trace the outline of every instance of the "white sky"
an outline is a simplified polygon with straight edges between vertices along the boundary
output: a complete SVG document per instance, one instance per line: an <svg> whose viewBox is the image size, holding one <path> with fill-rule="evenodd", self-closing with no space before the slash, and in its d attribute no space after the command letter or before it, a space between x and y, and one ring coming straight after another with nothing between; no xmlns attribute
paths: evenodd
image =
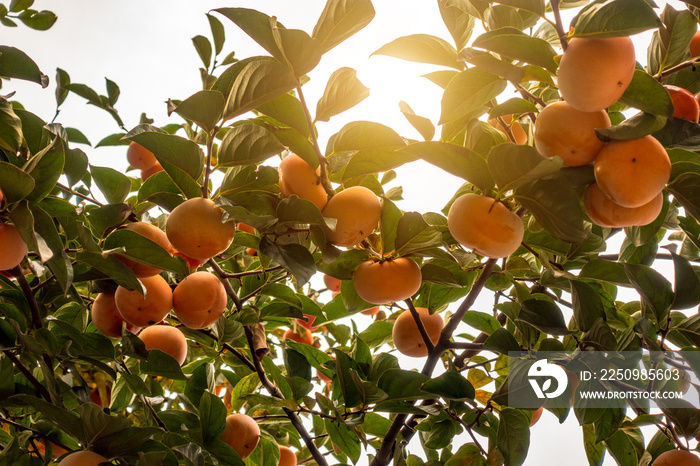
<svg viewBox="0 0 700 466"><path fill-rule="evenodd" d="M206 0L63 0L56 2L36 0L34 8L53 10L60 18L51 30L44 32L33 31L23 26L14 29L0 28L2 44L15 46L26 52L52 80L50 86L43 90L37 85L19 81L5 82L1 94L18 91L14 98L45 120L50 121L55 113L55 69L60 67L69 73L73 82L84 83L105 95L105 76L121 87L121 96L116 106L128 130L137 124L143 111L159 126L180 121L177 116L167 117L165 101L169 98L183 99L201 89L200 61L190 39L196 35L210 36L206 12L212 9L231 6L254 8L276 17L287 27L311 31L326 1L320 0L234 0L230 2ZM420 76L440 68L381 56L368 57L372 52L399 36L420 33L433 34L453 42L440 18L435 2L423 0L378 0L373 2L378 14L368 27L327 54L316 69L309 74L311 81L304 88L312 113L331 73L343 65L358 70L358 77L370 90L370 97L355 108L318 126L323 149L327 138L349 121L364 119L380 122L393 128L404 137L420 138L399 111L399 100L407 101L417 114L438 122L442 90ZM587 466L581 439L581 431L572 413L565 424L559 425L551 413L546 412L532 431L531 446L526 466L545 465L564 458L569 466ZM425 163L415 162L399 169L399 179L390 186L403 185L405 200L397 204L404 210L439 211L463 182ZM57 120L64 125L80 129L94 145L105 136L121 131L105 112L85 104L85 100L69 94ZM262 54L263 50L226 18L218 15L225 27L227 40L221 58L234 49L238 58ZM81 145L94 165L126 169L125 147L94 149ZM644 63L649 34L638 36L638 59ZM474 306L478 309L490 311L492 300L490 296ZM418 454L421 449L415 438L410 449ZM454 445L470 441L464 435L457 438ZM608 454L604 465L615 464Z"/></svg>

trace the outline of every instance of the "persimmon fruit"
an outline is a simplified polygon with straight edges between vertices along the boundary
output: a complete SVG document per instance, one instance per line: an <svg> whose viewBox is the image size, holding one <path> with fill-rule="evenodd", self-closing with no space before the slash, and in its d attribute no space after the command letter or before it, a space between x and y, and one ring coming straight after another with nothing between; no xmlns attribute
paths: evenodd
<svg viewBox="0 0 700 466"><path fill-rule="evenodd" d="M148 168L144 169L142 169L140 175L142 182L144 182L150 177L155 174L164 170L162 166L158 161L154 165Z"/></svg>
<svg viewBox="0 0 700 466"><path fill-rule="evenodd" d="M380 307L378 306L374 306L374 307L366 309L360 312L362 313L362 314L370 316L373 316L379 313L380 311Z"/></svg>
<svg viewBox="0 0 700 466"><path fill-rule="evenodd" d="M109 337L116 338L121 338L123 325L125 325L127 330L133 333L137 333L141 328L125 321L119 312L116 305L114 293L99 293L92 304L91 313L92 322L101 333Z"/></svg>
<svg viewBox="0 0 700 466"><path fill-rule="evenodd" d="M584 112L592 112L602 110L618 101L632 80L636 65L635 52L633 42L628 36L607 38L587 38L577 37L570 40L560 62L558 72L558 85L562 98L574 108Z"/></svg>
<svg viewBox="0 0 700 466"><path fill-rule="evenodd" d="M296 319L297 325L312 332L318 330L319 327L313 326L313 322L315 321L316 317L317 316L306 314L304 314L304 319Z"/></svg>
<svg viewBox="0 0 700 466"><path fill-rule="evenodd" d="M281 192L284 197L288 197L292 195L296 195L300 198L312 202L319 210L323 210L328 201L328 196L316 171L303 159L295 154L291 154L283 159L279 166L279 179Z"/></svg>
<svg viewBox="0 0 700 466"><path fill-rule="evenodd" d="M361 186L353 186L342 191L331 198L323 211L323 217L332 218L338 220L334 231L324 225L323 227L328 241L337 246L350 247L359 243L370 235L378 226L381 213L380 203L376 195L369 189Z"/></svg>
<svg viewBox="0 0 700 466"><path fill-rule="evenodd" d="M255 449L260 439L260 430L258 425L252 417L241 413L227 415L225 429L219 438L224 442L231 446L242 459L246 459Z"/></svg>
<svg viewBox="0 0 700 466"><path fill-rule="evenodd" d="M236 226L237 230L242 231L246 233L253 234L255 234L255 228L249 225L242 222L239 222Z"/></svg>
<svg viewBox="0 0 700 466"><path fill-rule="evenodd" d="M172 291L169 285L163 277L159 275L150 277L146 277L139 279L145 288L145 293L143 296L138 290L130 291L119 285L115 294L115 303L120 314L125 321L135 326L144 327L155 324L163 320L168 314L172 308Z"/></svg>
<svg viewBox="0 0 700 466"><path fill-rule="evenodd" d="M402 257L392 260L387 260L378 262L370 261L363 262L354 272L354 287L359 297L372 304L388 304L394 302L402 301L411 297L419 290L422 282L421 270L417 263L409 258Z"/></svg>
<svg viewBox="0 0 700 466"><path fill-rule="evenodd" d="M512 115L505 115L501 117L506 124L510 126L511 133L513 134L515 141L510 141L517 144L522 145L527 144L527 134L522 127L519 122L512 123L513 117ZM488 123L492 126L507 134L505 129L496 118L492 119L488 119Z"/></svg>
<svg viewBox="0 0 700 466"><path fill-rule="evenodd" d="M411 312L407 310L401 313L394 323L392 333L392 339L397 350L404 355L416 358L428 356L428 349L425 343L414 318ZM416 309L431 341L436 345L444 325L444 320L439 314L435 313L431 315L428 309L420 307Z"/></svg>
<svg viewBox="0 0 700 466"><path fill-rule="evenodd" d="M186 339L184 335L178 328L168 325L153 325L142 330L138 336L144 343L147 350L158 349L171 356L182 366L187 356L188 348Z"/></svg>
<svg viewBox="0 0 700 466"><path fill-rule="evenodd" d="M700 457L690 451L680 450L670 450L663 453L657 457L652 464L652 466L700 466Z"/></svg>
<svg viewBox="0 0 700 466"><path fill-rule="evenodd" d="M87 451L77 451L70 454L58 463L59 466L97 466L101 463L105 462L109 462L109 460L103 456L93 452Z"/></svg>
<svg viewBox="0 0 700 466"><path fill-rule="evenodd" d="M566 166L583 166L593 162L604 144L597 136L594 130L607 128L611 126L611 122L606 112L602 110L591 112L584 112L577 110L563 100L548 105L540 112L534 126L534 142L537 149L541 154L547 157L560 156Z"/></svg>
<svg viewBox="0 0 700 466"><path fill-rule="evenodd" d="M648 135L641 138L630 140L617 140L607 143L599 153L594 164L594 172L596 181L601 190L615 203L624 207L640 207L652 201L662 190L670 178L671 170L671 162L665 149L654 137Z"/></svg>
<svg viewBox="0 0 700 466"><path fill-rule="evenodd" d="M606 228L622 228L632 226L641 226L648 225L656 219L662 210L663 204L663 194L661 192L649 202L639 207L630 208L621 206L609 199L596 183L589 185L584 194L584 205L586 213L593 223Z"/></svg>
<svg viewBox="0 0 700 466"><path fill-rule="evenodd" d="M462 245L467 248L472 249L478 254L492 258L501 258L506 257L515 252L521 244L524 234L524 227L520 218L500 202L492 198L472 193L468 193L458 198L453 204L448 213L448 228L453 237Z"/></svg>
<svg viewBox="0 0 700 466"><path fill-rule="evenodd" d="M209 199L199 197L187 200L173 209L166 223L166 234L172 245L180 252L194 259L207 260L225 251L232 242L237 228L233 221L221 222L224 211Z"/></svg>
<svg viewBox="0 0 700 466"><path fill-rule="evenodd" d="M167 236L163 231L154 225L146 222L134 222L125 224L124 229L131 230L152 241L157 244L166 251L170 252L172 248ZM140 263L134 260L121 255L115 254L115 257L119 258L128 268L132 270L137 277L146 277L156 275L163 271L157 268Z"/></svg>
<svg viewBox="0 0 700 466"><path fill-rule="evenodd" d="M543 413L544 408L540 407L532 412L532 415L530 423L530 427L534 426L540 419Z"/></svg>
<svg viewBox="0 0 700 466"><path fill-rule="evenodd" d="M225 311L227 304L227 296L226 291L220 279L215 275L206 271L200 271L189 275L178 284L173 292L173 310L179 321L188 328L195 329L202 329L208 327L217 321Z"/></svg>
<svg viewBox="0 0 700 466"><path fill-rule="evenodd" d="M332 292L339 292L341 287L342 281L342 280L336 278L326 274L325 273L323 278L326 288Z"/></svg>
<svg viewBox="0 0 700 466"><path fill-rule="evenodd" d="M683 88L671 85L664 85L664 87L668 92L673 103L673 117L688 120L697 123L700 117L700 104L693 93Z"/></svg>
<svg viewBox="0 0 700 466"><path fill-rule="evenodd" d="M158 162L154 154L144 147L137 143L132 141L127 150L127 160L130 166L137 169L145 170L151 168Z"/></svg>
<svg viewBox="0 0 700 466"><path fill-rule="evenodd" d="M308 345L313 345L314 340L312 335L310 331L305 329L300 332L295 332L291 329L289 329L284 332L283 337L283 341L288 339L300 343Z"/></svg>
<svg viewBox="0 0 700 466"><path fill-rule="evenodd" d="M280 457L278 464L278 466L297 466L297 458L294 452L289 448L285 446L279 445L279 449Z"/></svg>
<svg viewBox="0 0 700 466"><path fill-rule="evenodd" d="M690 55L693 58L700 56L700 31L699 31L694 34L694 35L691 40L689 47Z"/></svg>
<svg viewBox="0 0 700 466"><path fill-rule="evenodd" d="M15 225L6 223L0 223L0 270L9 270L19 265L24 258L27 252L27 246L18 231Z"/></svg>

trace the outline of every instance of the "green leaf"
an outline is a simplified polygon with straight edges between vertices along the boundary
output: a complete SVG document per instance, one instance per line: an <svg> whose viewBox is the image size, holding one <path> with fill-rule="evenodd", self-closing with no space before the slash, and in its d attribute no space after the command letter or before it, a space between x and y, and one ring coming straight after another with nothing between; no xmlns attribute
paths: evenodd
<svg viewBox="0 0 700 466"><path fill-rule="evenodd" d="M9 163L0 161L0 186L2 186L2 191L8 203L14 203L24 198L32 192L34 188L34 179L24 171Z"/></svg>
<svg viewBox="0 0 700 466"><path fill-rule="evenodd" d="M27 80L39 84L44 88L48 86L49 82L48 76L44 75L33 60L22 51L14 47L0 45L0 77L13 78Z"/></svg>
<svg viewBox="0 0 700 466"><path fill-rule="evenodd" d="M210 42L205 36L198 35L194 37L193 36L192 41L194 46L205 68L209 68L211 63L212 53L212 46Z"/></svg>
<svg viewBox="0 0 700 466"><path fill-rule="evenodd" d="M154 349L148 351L148 357L140 362L141 372L143 373L167 378L175 380L185 380L186 378L182 371L178 362L171 355L164 352L159 349Z"/></svg>
<svg viewBox="0 0 700 466"><path fill-rule="evenodd" d="M331 441L337 447L355 463L359 460L361 453L361 446L360 441L356 434L349 429L346 425L329 419L325 419L325 426Z"/></svg>
<svg viewBox="0 0 700 466"><path fill-rule="evenodd" d="M282 62L286 63L289 68L293 70L295 76L300 77L313 70L319 64L322 54L322 50L320 42L310 37L305 31L294 29L286 29L273 21L273 36L283 55Z"/></svg>
<svg viewBox="0 0 700 466"><path fill-rule="evenodd" d="M135 276L131 270L126 267L123 262L111 255L106 257L99 253L83 251L76 254L76 261L87 264L108 276L122 286L131 291L136 290L143 290L142 284Z"/></svg>
<svg viewBox="0 0 700 466"><path fill-rule="evenodd" d="M506 81L494 74L475 68L471 68L459 73L450 80L445 89L441 103L441 116L438 124L444 124L472 114L475 117L486 112L485 105L505 90L506 86Z"/></svg>
<svg viewBox="0 0 700 466"><path fill-rule="evenodd" d="M261 105L256 110L296 130L302 135L306 137L310 136L310 132L308 123L306 119L304 108L299 99L289 93L285 93L278 97Z"/></svg>
<svg viewBox="0 0 700 466"><path fill-rule="evenodd" d="M468 42L473 32L475 21L475 17L467 13L452 5L449 0L438 0L439 11L443 21L454 41L457 50L462 50Z"/></svg>
<svg viewBox="0 0 700 466"><path fill-rule="evenodd" d="M335 136L333 140L333 152L338 153L346 151L378 149L393 149L402 147L406 145L405 141L391 128L385 125L379 123L368 121L354 121L344 126Z"/></svg>
<svg viewBox="0 0 700 466"><path fill-rule="evenodd" d="M387 394L389 400L398 400L405 401L428 398L431 396L422 390L424 383L428 381L429 377L423 374L413 371L408 371L397 368L392 368L385 371L379 379L378 384L379 388Z"/></svg>
<svg viewBox="0 0 700 466"><path fill-rule="evenodd" d="M434 246L436 242L440 241L442 237L436 227L429 225L419 213L415 212L407 212L398 220L395 244L396 252L403 255L420 250L427 249Z"/></svg>
<svg viewBox="0 0 700 466"><path fill-rule="evenodd" d="M369 24L376 14L373 6L371 0L328 0L313 30L312 37L318 40L321 44L324 53L328 51L348 38Z"/></svg>
<svg viewBox="0 0 700 466"><path fill-rule="evenodd" d="M65 158L63 150L63 144L59 143L57 137L53 143L31 158L23 168L34 180L34 189L27 197L30 201L38 202L48 195L54 188L64 169Z"/></svg>
<svg viewBox="0 0 700 466"><path fill-rule="evenodd" d="M15 13L20 12L29 8L33 5L34 1L35 0L11 0L9 10L10 11Z"/></svg>
<svg viewBox="0 0 700 466"><path fill-rule="evenodd" d="M671 309L686 309L697 306L700 302L700 280L689 260L671 251L674 265L674 300Z"/></svg>
<svg viewBox="0 0 700 466"><path fill-rule="evenodd" d="M502 327L499 323L498 320L491 315L486 313L473 310L469 310L465 315L462 321L471 327L484 333L490 335L496 332Z"/></svg>
<svg viewBox="0 0 700 466"><path fill-rule="evenodd" d="M131 189L131 182L127 176L116 170L108 167L104 167L90 166L90 172L97 186L110 204L118 204L123 202L127 197Z"/></svg>
<svg viewBox="0 0 700 466"><path fill-rule="evenodd" d="M126 229L119 229L114 231L105 239L104 248L111 249L124 248L124 252L119 254L125 256L139 263L160 269L172 271L180 275L186 275L187 270L185 264L180 260L171 256L169 252L156 243L134 231Z"/></svg>
<svg viewBox="0 0 700 466"><path fill-rule="evenodd" d="M214 128L221 118L225 103L224 95L221 92L213 90L202 90L189 97L176 106L170 102L168 112L169 116L173 111L186 119L194 122L207 132L209 132Z"/></svg>
<svg viewBox="0 0 700 466"><path fill-rule="evenodd" d="M290 91L299 85L291 71L285 66L273 58L265 57L254 57L248 60L239 61L224 72L217 82L224 86L223 90L215 84L213 89L222 92L226 98L226 103L224 111L224 120L228 120L248 112L275 98Z"/></svg>
<svg viewBox="0 0 700 466"><path fill-rule="evenodd" d="M700 150L700 124L695 123L687 120L676 118L670 118L663 128L653 134L665 148L680 148L695 151Z"/></svg>
<svg viewBox="0 0 700 466"><path fill-rule="evenodd" d="M528 299L521 303L521 309L516 320L525 322L545 333L553 335L567 335L575 332L568 330L562 311L555 303L546 300Z"/></svg>
<svg viewBox="0 0 700 466"><path fill-rule="evenodd" d="M276 42L273 34L273 30L270 17L263 13L253 9L241 8L220 8L214 10L227 18L233 22L274 57L281 61L283 60L283 55Z"/></svg>
<svg viewBox="0 0 700 466"><path fill-rule="evenodd" d="M583 214L578 197L573 187L565 180L560 177L556 177L545 180L540 180L517 189L515 193L516 200L534 215L539 224L554 237L563 241L574 243L582 242L588 235L584 229L583 220Z"/></svg>
<svg viewBox="0 0 700 466"><path fill-rule="evenodd" d="M661 327L665 326L672 305L674 301L674 295L671 283L662 275L657 271L647 266L627 263L625 266L625 272L631 284L637 291L642 299L642 309L645 315L649 317L653 317L655 322Z"/></svg>
<svg viewBox="0 0 700 466"><path fill-rule="evenodd" d="M500 327L490 335L484 343L485 347L492 349L502 354L506 355L510 352L516 352L520 351L520 346L512 334L505 329Z"/></svg>
<svg viewBox="0 0 700 466"><path fill-rule="evenodd" d="M65 128L68 138L68 142L76 143L81 144L85 144L91 146L90 142L84 134L79 130L75 128L67 127Z"/></svg>
<svg viewBox="0 0 700 466"><path fill-rule="evenodd" d="M582 427L584 449L588 460L589 466L601 466L603 462L605 454L605 446L601 443L597 442L595 436L594 428L592 424L584 424Z"/></svg>
<svg viewBox="0 0 700 466"><path fill-rule="evenodd" d="M522 411L511 408L504 408L500 413L500 421L498 424L498 447L505 459L505 466L520 466L525 460L530 443L530 439L529 420Z"/></svg>
<svg viewBox="0 0 700 466"><path fill-rule="evenodd" d="M507 27L489 31L481 35L474 40L473 46L484 49L515 60L540 66L552 72L556 72L557 66L554 58L557 54L550 44L543 39L530 36L517 29L510 27Z"/></svg>
<svg viewBox="0 0 700 466"><path fill-rule="evenodd" d="M608 142L614 140L626 140L637 139L656 132L664 128L668 120L664 117L647 113L639 113L617 125L608 128L600 129L595 129L596 134L601 141Z"/></svg>
<svg viewBox="0 0 700 466"><path fill-rule="evenodd" d="M636 69L633 78L620 100L624 104L642 110L643 112L670 118L673 114L673 103L668 92L659 82L643 70Z"/></svg>
<svg viewBox="0 0 700 466"><path fill-rule="evenodd" d="M306 284L316 271L316 266L313 257L307 248L298 244L281 244L275 243L264 237L260 243L260 252L284 267L292 273L296 280L297 286L301 287Z"/></svg>
<svg viewBox="0 0 700 466"><path fill-rule="evenodd" d="M223 26L219 20L215 17L207 13L206 15L210 25L210 28L214 42L215 55L218 55L222 51L225 40L225 31Z"/></svg>
<svg viewBox="0 0 700 466"><path fill-rule="evenodd" d="M409 122L421 135L426 142L432 140L435 134L435 128L432 122L427 118L416 115L412 108L405 101L400 101L399 104L400 111Z"/></svg>
<svg viewBox="0 0 700 466"><path fill-rule="evenodd" d="M227 410L222 400L218 397L205 390L201 397L198 408L202 429L202 436L205 442L216 439L223 433L226 426L226 420Z"/></svg>
<svg viewBox="0 0 700 466"><path fill-rule="evenodd" d="M30 10L26 10L19 15L19 19L27 26L33 29L42 31L50 29L57 20L57 16L53 12L46 10L38 11Z"/></svg>
<svg viewBox="0 0 700 466"><path fill-rule="evenodd" d="M357 78L355 69L347 67L342 67L337 70L330 76L323 94L317 104L315 121L328 121L333 116L341 113L353 107L361 102L369 96L369 89L362 84Z"/></svg>
<svg viewBox="0 0 700 466"><path fill-rule="evenodd" d="M465 465L476 466L487 466L488 464L487 460L483 457L478 447L474 444L469 443L461 446L448 461L443 464L446 466L461 466Z"/></svg>
<svg viewBox="0 0 700 466"><path fill-rule="evenodd" d="M19 151L23 139L21 119L16 115L10 103L5 98L0 98L0 149L2 149L12 153Z"/></svg>
<svg viewBox="0 0 700 466"><path fill-rule="evenodd" d="M488 167L498 187L503 192L518 188L534 181L542 179L559 171L563 165L563 161L557 157L549 158L543 156L532 147L509 143L494 146L488 156Z"/></svg>
<svg viewBox="0 0 700 466"><path fill-rule="evenodd" d="M370 55L384 55L414 62L438 65L460 70L464 69L462 63L458 61L458 51L446 41L438 37L425 34L412 34L414 35L405 36L398 38L375 51Z"/></svg>
<svg viewBox="0 0 700 466"><path fill-rule="evenodd" d="M660 22L651 5L644 0L608 0L602 2L592 3L583 8L571 21L571 27L573 31L573 37L608 37L629 36L650 29L660 27Z"/></svg>
<svg viewBox="0 0 700 466"><path fill-rule="evenodd" d="M501 104L495 105L489 112L489 120L500 116L524 114L529 113L536 113L538 110L536 106L527 100L519 98L512 98Z"/></svg>
<svg viewBox="0 0 700 466"><path fill-rule="evenodd" d="M373 173L384 172L398 167L417 159L405 152L392 150L377 149L375 150L362 150L355 152L341 169L342 169L341 181L346 181L361 175L368 175ZM337 167L332 166L331 174L337 174Z"/></svg>
<svg viewBox="0 0 700 466"><path fill-rule="evenodd" d="M426 141L410 144L400 151L410 153L440 168L453 175L457 176L466 180L485 192L493 188L493 181L489 172L487 163L484 159L474 152L466 148L453 144L441 142Z"/></svg>
<svg viewBox="0 0 700 466"><path fill-rule="evenodd" d="M620 466L634 466L638 465L639 459L634 439L625 430L619 430L612 436L604 441L604 443L611 455Z"/></svg>
<svg viewBox="0 0 700 466"><path fill-rule="evenodd" d="M293 195L284 199L278 204L276 214L279 224L290 223L298 223L322 225L326 225L326 220L316 206L311 202L304 199L300 199L297 195Z"/></svg>
<svg viewBox="0 0 700 466"><path fill-rule="evenodd" d="M424 390L439 396L446 400L473 400L475 396L475 390L471 383L458 372L449 371L436 378L428 380L423 386Z"/></svg>
<svg viewBox="0 0 700 466"><path fill-rule="evenodd" d="M227 132L222 141L220 149L218 153L218 164L221 166L227 166L244 165L263 162L269 158L282 152L284 148L273 134L263 127L253 124L247 124L243 123L232 128Z"/></svg>
<svg viewBox="0 0 700 466"><path fill-rule="evenodd" d="M590 330L595 322L599 319L605 319L605 310L601 296L601 290L595 288L589 284L579 280L571 280L571 291L574 314L574 318L579 329L584 332Z"/></svg>
<svg viewBox="0 0 700 466"><path fill-rule="evenodd" d="M214 379L214 368L212 364L202 364L193 371L190 378L185 385L184 394L193 405L198 406L205 392L208 391L212 392L215 388Z"/></svg>
<svg viewBox="0 0 700 466"><path fill-rule="evenodd" d="M521 82L524 76L524 69L509 62L499 59L491 53L467 47L462 50L459 55L459 59L472 64L481 69L502 77L512 82Z"/></svg>
<svg viewBox="0 0 700 466"><path fill-rule="evenodd" d="M648 66L651 75L656 75L664 70L676 65L686 59L690 42L697 29L697 21L689 10L676 11L671 5L666 4L660 17L664 26L653 34L648 50Z"/></svg>

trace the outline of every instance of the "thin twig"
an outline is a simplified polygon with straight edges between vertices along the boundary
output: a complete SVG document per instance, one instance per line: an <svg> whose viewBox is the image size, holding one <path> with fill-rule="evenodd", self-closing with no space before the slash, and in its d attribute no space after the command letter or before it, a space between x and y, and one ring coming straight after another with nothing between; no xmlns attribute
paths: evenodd
<svg viewBox="0 0 700 466"><path fill-rule="evenodd" d="M688 60L672 67L664 71L656 78L660 81L662 81L669 76L681 70L691 67L693 67L699 63L700 63L700 57L695 57Z"/></svg>
<svg viewBox="0 0 700 466"><path fill-rule="evenodd" d="M64 185L60 183L55 183L58 188L84 200L99 206L104 206L104 204L94 199L79 192L75 191L71 188Z"/></svg>
<svg viewBox="0 0 700 466"><path fill-rule="evenodd" d="M21 265L18 265L11 269L10 273L14 276L21 288L29 305L31 314L32 323L34 328L39 329L43 327L42 319L38 305L33 292L27 281L22 268Z"/></svg>
<svg viewBox="0 0 700 466"><path fill-rule="evenodd" d="M431 339L429 335L419 314L413 304L412 300L409 298L404 301L408 307L409 310L412 315L425 344L428 349L428 354L434 350L434 344Z"/></svg>
<svg viewBox="0 0 700 466"><path fill-rule="evenodd" d="M568 44L566 33L564 30L561 16L559 6L559 0L553 0L550 2L555 19L555 24L554 26L559 38L562 48L562 50L566 51Z"/></svg>
<svg viewBox="0 0 700 466"><path fill-rule="evenodd" d="M211 132L207 146L207 151L205 169L205 174L203 183L202 188L202 198L209 198L209 182L211 171L211 165L213 148L213 144L215 136L218 131L218 126L214 126Z"/></svg>
<svg viewBox="0 0 700 466"><path fill-rule="evenodd" d="M13 353L8 350L4 350L3 352L8 358L34 387L41 395L45 399L50 402L52 401L49 393L46 389L33 375L29 370Z"/></svg>
<svg viewBox="0 0 700 466"><path fill-rule="evenodd" d="M326 166L328 162L321 151L316 134L315 129L311 115L303 93L302 87L300 84L296 89L306 118L313 145L319 164L320 169L319 180L329 196L333 196L334 192L328 177Z"/></svg>

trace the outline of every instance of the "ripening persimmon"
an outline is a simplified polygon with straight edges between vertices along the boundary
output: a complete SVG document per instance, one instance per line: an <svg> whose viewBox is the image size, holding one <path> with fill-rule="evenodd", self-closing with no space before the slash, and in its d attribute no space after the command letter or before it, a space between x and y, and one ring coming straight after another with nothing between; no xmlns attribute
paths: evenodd
<svg viewBox="0 0 700 466"><path fill-rule="evenodd" d="M115 301L118 311L125 321L135 326L144 327L158 323L166 317L172 308L173 299L172 297L173 293L169 285L163 277L159 275L150 277L146 277L139 279L145 288L145 294L141 294L138 290L130 291L119 285L115 294Z"/></svg>
<svg viewBox="0 0 700 466"><path fill-rule="evenodd" d="M188 256L184 254L172 247L170 251L173 256L180 257L184 258L187 264L188 268L192 269L196 269L202 266L206 263L208 259L207 260L195 259Z"/></svg>
<svg viewBox="0 0 700 466"><path fill-rule="evenodd" d="M378 306L374 306L374 307L366 309L360 312L362 313L362 314L370 316L373 316L379 313L380 311L380 307Z"/></svg>
<svg viewBox="0 0 700 466"><path fill-rule="evenodd" d="M179 283L173 292L173 310L179 321L188 328L195 329L202 329L208 327L217 321L224 312L227 304L227 296L226 291L220 279L215 275L206 271L200 271L189 275Z"/></svg>
<svg viewBox="0 0 700 466"><path fill-rule="evenodd" d="M505 115L501 117L505 123L509 126L515 140L516 141L510 141L518 144L523 145L527 143L527 134L522 127L517 121L511 125L513 119L512 115ZM492 119L488 119L488 123L492 126L507 134L504 127L500 123L496 118Z"/></svg>
<svg viewBox="0 0 700 466"><path fill-rule="evenodd" d="M691 58L694 58L700 56L700 31L699 31L697 32L696 32L691 40L689 47L690 54Z"/></svg>
<svg viewBox="0 0 700 466"><path fill-rule="evenodd" d="M577 110L564 101L560 101L548 105L540 112L534 126L534 142L537 149L541 154L547 157L560 156L566 166L582 166L593 162L604 144L597 136L594 130L607 128L611 126L611 122L606 112L602 110L591 112L584 112Z"/></svg>
<svg viewBox="0 0 700 466"><path fill-rule="evenodd" d="M319 371L317 371L317 372L319 379L327 384L330 384L332 380L330 377L326 376L323 372ZM335 355L331 354L329 356L334 360L336 359Z"/></svg>
<svg viewBox="0 0 700 466"><path fill-rule="evenodd" d="M239 413L227 415L225 429L219 438L224 442L231 446L242 459L246 459L255 449L260 439L260 430L258 425L254 419L247 415Z"/></svg>
<svg viewBox="0 0 700 466"><path fill-rule="evenodd" d="M577 37L571 39L561 59L558 71L558 85L562 98L574 108L584 112L592 112L602 110L618 101L632 80L636 65L636 60L633 42L629 37L595 38L585 38Z"/></svg>
<svg viewBox="0 0 700 466"><path fill-rule="evenodd" d="M173 248L169 241L166 234L160 229L154 225L144 222L135 222L124 225L124 229L131 230L152 241L168 252ZM138 277L146 277L156 275L162 272L162 270L154 267L143 264L131 259L118 254L114 255L119 259Z"/></svg>
<svg viewBox="0 0 700 466"><path fill-rule="evenodd" d="M291 329L287 329L283 335L283 341L288 339L300 343L308 345L313 345L314 341L313 336L310 331L305 329L298 333Z"/></svg>
<svg viewBox="0 0 700 466"><path fill-rule="evenodd" d="M152 168L157 162L155 155L144 147L137 143L132 141L127 150L127 160L130 166L137 169L146 170Z"/></svg>
<svg viewBox="0 0 700 466"><path fill-rule="evenodd" d="M381 214L381 206L377 197L370 189L360 186L353 186L342 191L331 198L323 211L323 217L336 219L337 223L334 231L324 225L323 229L329 242L337 246L351 247L359 243L366 238L377 228Z"/></svg>
<svg viewBox="0 0 700 466"><path fill-rule="evenodd" d="M363 262L354 272L354 287L359 297L372 304L388 304L394 302L402 301L411 297L419 290L422 282L421 270L417 263L409 258L402 257L392 260L386 260L378 262L370 261Z"/></svg>
<svg viewBox="0 0 700 466"><path fill-rule="evenodd" d="M695 453L684 450L671 450L663 453L656 458L651 466L700 466L700 458Z"/></svg>
<svg viewBox="0 0 700 466"><path fill-rule="evenodd" d="M172 210L166 224L166 234L172 245L180 252L194 259L207 260L225 251L232 243L236 229L234 221L221 222L224 211L209 199L200 197L187 200Z"/></svg>
<svg viewBox="0 0 700 466"><path fill-rule="evenodd" d="M630 208L621 206L615 203L606 196L596 183L592 183L586 190L584 194L584 206L587 214L591 221L597 225L607 228L622 228L632 226L642 226L647 225L655 220L661 212L663 205L663 195L661 192L653 199L650 202L639 207Z"/></svg>
<svg viewBox="0 0 700 466"><path fill-rule="evenodd" d="M492 258L501 258L506 257L515 252L521 244L524 234L524 227L520 218L503 204L492 198L472 193L468 193L458 198L453 204L448 213L448 228L453 237L466 248L472 249L478 254Z"/></svg>
<svg viewBox="0 0 700 466"><path fill-rule="evenodd" d="M18 231L15 225L6 223L0 223L0 270L9 270L19 265L24 258L27 252L27 246Z"/></svg>
<svg viewBox="0 0 700 466"><path fill-rule="evenodd" d="M297 466L297 458L294 452L289 448L285 446L279 445L279 450L280 456L278 466Z"/></svg>
<svg viewBox="0 0 700 466"><path fill-rule="evenodd" d="M428 355L428 349L412 314L408 309L401 313L393 324L392 337L395 346L398 351L403 354L410 357L424 357ZM444 319L437 313L431 314L427 308L416 308L416 309L431 341L436 345L444 325Z"/></svg>
<svg viewBox="0 0 700 466"><path fill-rule="evenodd" d="M142 330L138 336L143 342L147 350L158 349L171 356L182 366L187 356L188 348L186 339L184 335L178 328L167 325L153 325Z"/></svg>
<svg viewBox="0 0 700 466"><path fill-rule="evenodd" d="M279 179L281 192L284 197L288 197L292 195L296 195L300 198L312 202L319 210L323 210L328 201L328 196L324 188L316 171L303 159L295 154L291 154L283 159L279 166Z"/></svg>
<svg viewBox="0 0 700 466"><path fill-rule="evenodd" d="M304 314L304 319L296 319L296 323L303 328L304 328L312 332L318 330L319 327L317 327L313 326L313 322L315 321L316 317L317 316L306 314Z"/></svg>
<svg viewBox="0 0 700 466"><path fill-rule="evenodd" d="M539 421L543 413L543 407L540 407L532 412L532 415L531 420L529 426L532 427Z"/></svg>
<svg viewBox="0 0 700 466"><path fill-rule="evenodd" d="M673 117L688 120L697 123L700 117L700 104L693 93L683 88L671 85L663 85L670 95L673 105Z"/></svg>
<svg viewBox="0 0 700 466"><path fill-rule="evenodd" d="M253 234L255 234L255 228L249 225L242 222L239 222L236 226L237 230L242 231L246 233Z"/></svg>
<svg viewBox="0 0 700 466"><path fill-rule="evenodd" d="M95 327L103 334L109 337L116 338L121 338L122 332L122 326L125 325L127 330L132 333L137 333L141 328L124 321L116 306L114 293L99 293L94 301L92 305L91 314L92 321Z"/></svg>
<svg viewBox="0 0 700 466"><path fill-rule="evenodd" d="M140 175L142 182L144 182L151 176L155 174L164 170L162 166L158 161L154 165L148 168L144 169L142 169Z"/></svg>
<svg viewBox="0 0 700 466"><path fill-rule="evenodd" d="M69 452L69 451L62 447L49 440L42 439L41 442L36 443L37 448L37 452L43 456L47 455L46 454L47 448L47 443L51 448L51 455L52 459L55 459ZM32 453L33 448L28 450Z"/></svg>
<svg viewBox="0 0 700 466"><path fill-rule="evenodd" d="M87 451L77 451L70 454L58 463L58 466L97 466L101 463L105 462L109 462L109 460L103 456L93 452Z"/></svg>
<svg viewBox="0 0 700 466"><path fill-rule="evenodd" d="M326 286L326 288L332 292L335 292L340 291L342 280L336 278L326 274L324 274L324 283Z"/></svg>
<svg viewBox="0 0 700 466"><path fill-rule="evenodd" d="M0 190L0 204L1 206L3 199L4 201L4 195L1 189Z"/></svg>
<svg viewBox="0 0 700 466"><path fill-rule="evenodd" d="M594 164L594 172L596 181L601 190L615 203L624 207L640 207L652 201L662 190L670 178L671 170L671 164L668 154L660 142L650 135L638 139L613 141L607 143L599 153Z"/></svg>

